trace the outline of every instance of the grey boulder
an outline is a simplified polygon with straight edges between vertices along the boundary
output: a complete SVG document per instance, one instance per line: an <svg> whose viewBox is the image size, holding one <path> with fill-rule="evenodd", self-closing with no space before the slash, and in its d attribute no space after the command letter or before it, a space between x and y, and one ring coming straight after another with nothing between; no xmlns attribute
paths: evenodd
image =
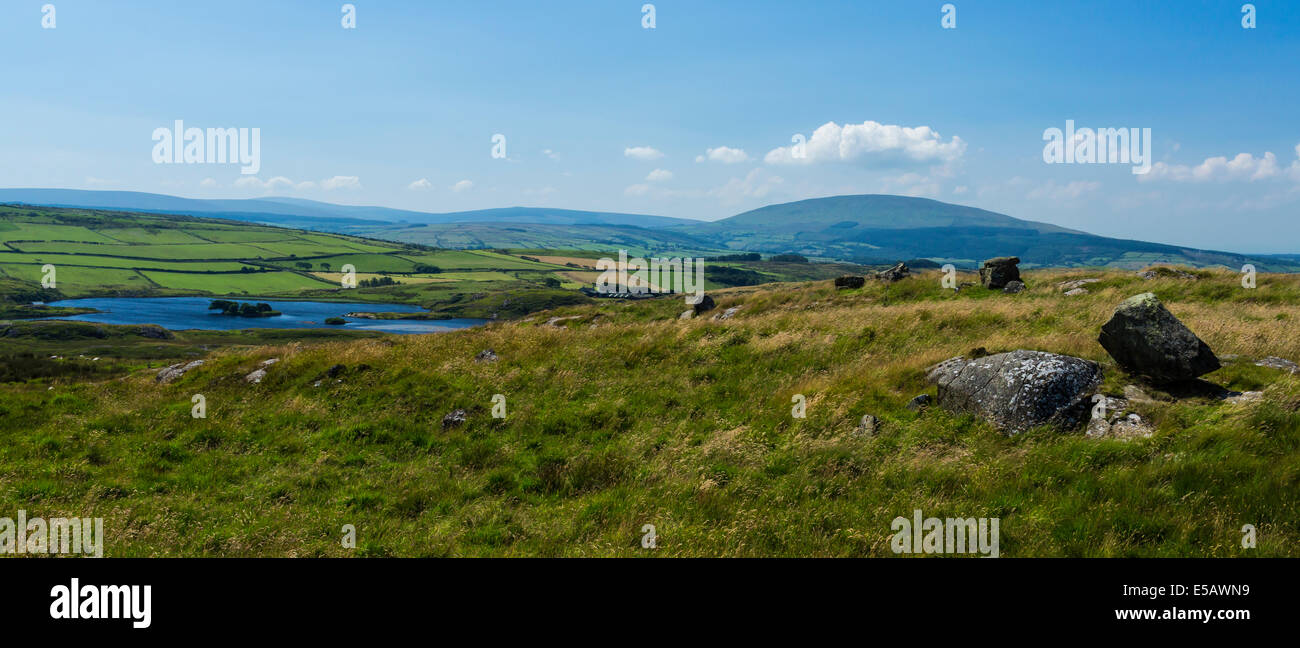
<svg viewBox="0 0 1300 648"><path fill-rule="evenodd" d="M1030 350L1018 350L972 359L961 357L953 358L933 367L926 379L937 386L937 404L950 412L975 414L990 421L1003 432L1017 434L1037 425L1074 426L1089 412L1088 397L1102 381L1102 369L1097 363L1075 357Z"/></svg>
<svg viewBox="0 0 1300 648"><path fill-rule="evenodd" d="M1144 293L1125 300L1115 310L1110 320L1103 325L1098 340L1115 361L1129 373L1147 377L1158 382L1177 382L1190 380L1220 368L1220 362L1210 348L1163 306L1153 293Z"/></svg>
<svg viewBox="0 0 1300 648"><path fill-rule="evenodd" d="M1016 257L998 257L984 261L980 270L980 279L983 286L990 289L1003 289L1010 281L1020 281L1018 266L1020 259Z"/></svg>

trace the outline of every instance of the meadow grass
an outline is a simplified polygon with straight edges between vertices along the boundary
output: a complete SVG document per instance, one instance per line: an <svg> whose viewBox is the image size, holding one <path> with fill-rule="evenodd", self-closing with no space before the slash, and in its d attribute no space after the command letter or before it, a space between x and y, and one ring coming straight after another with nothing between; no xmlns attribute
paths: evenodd
<svg viewBox="0 0 1300 648"><path fill-rule="evenodd" d="M841 292L826 281L716 291L716 311L682 321L680 297L563 307L522 320L444 334L390 337L309 346L291 343L213 353L205 365L166 387L145 372L107 381L44 381L0 386L0 510L26 509L29 515L104 516L108 556L890 556L891 519L918 510L935 517L1000 517L1002 556L1294 556L1300 536L1300 379L1247 361L1271 354L1300 360L1300 277L1261 275L1257 290L1242 289L1234 272L1205 272L1201 280L1143 279L1116 271L1028 272L1029 291L1014 296L974 287L957 293L940 289L937 272ZM1090 440L1077 430L1037 429L1009 438L977 418L904 407L913 395L934 390L924 380L926 366L981 346L989 352L1026 348L1081 356L1104 364L1108 392L1135 381L1121 372L1096 342L1097 331L1120 299L1150 290L1217 352L1243 356L1205 378L1231 389L1265 391L1258 403L1233 404L1201 398L1156 401L1139 410L1158 430L1150 439ZM1087 295L1064 297L1053 283L1083 276L1101 277ZM241 377L270 357L280 359L260 385L247 385ZM873 438L852 433L864 413L880 417L883 429ZM643 524L656 525L659 548L652 553L639 547ZM442 418L456 408L469 412L466 425L443 428ZM190 418L191 395L207 397L207 419ZM1241 548L1242 525L1258 527L1258 549ZM357 526L358 550L340 546L344 524ZM791 397L807 398L807 419L791 418ZM507 418L491 417L494 394L506 396ZM477 363L474 355L493 348L501 360ZM727 321L710 318L730 307L741 308Z"/></svg>

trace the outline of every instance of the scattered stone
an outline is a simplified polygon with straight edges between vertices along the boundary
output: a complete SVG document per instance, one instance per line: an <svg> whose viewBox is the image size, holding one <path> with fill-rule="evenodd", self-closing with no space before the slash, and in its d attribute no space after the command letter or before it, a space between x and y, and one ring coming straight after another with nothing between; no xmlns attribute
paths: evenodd
<svg viewBox="0 0 1300 648"><path fill-rule="evenodd" d="M695 316L695 312L692 308L691 310L687 310L683 312L679 315L679 319L684 320L690 319Z"/></svg>
<svg viewBox="0 0 1300 648"><path fill-rule="evenodd" d="M1264 395L1262 391L1248 391L1223 398L1224 402L1232 404L1244 404L1262 400Z"/></svg>
<svg viewBox="0 0 1300 648"><path fill-rule="evenodd" d="M268 367L274 364L279 362L279 358L273 358L262 361L259 366L264 367Z"/></svg>
<svg viewBox="0 0 1300 648"><path fill-rule="evenodd" d="M1153 293L1145 293L1127 299L1116 308L1110 320L1103 325L1098 340L1116 362L1128 372L1164 382L1174 382L1190 380L1220 368L1219 361L1210 348L1163 306Z"/></svg>
<svg viewBox="0 0 1300 648"><path fill-rule="evenodd" d="M1276 369L1293 374L1300 372L1300 365L1289 360L1273 356L1269 356L1260 361L1255 363L1258 366Z"/></svg>
<svg viewBox="0 0 1300 648"><path fill-rule="evenodd" d="M1094 417L1089 423L1086 435L1093 438L1111 438L1121 440L1129 440L1137 438L1150 438L1156 430L1137 413L1129 413L1125 414L1121 411L1108 418Z"/></svg>
<svg viewBox="0 0 1300 648"><path fill-rule="evenodd" d="M345 365L341 364L335 364L328 368L326 372L326 376L333 378L338 376L346 369Z"/></svg>
<svg viewBox="0 0 1300 648"><path fill-rule="evenodd" d="M462 409L456 409L443 417L442 422L442 428L445 429L462 425L466 422L468 416L466 410Z"/></svg>
<svg viewBox="0 0 1300 648"><path fill-rule="evenodd" d="M714 299L708 295L703 295L697 303L692 304L692 310L694 314L701 314L710 310L714 309L716 305Z"/></svg>
<svg viewBox="0 0 1300 648"><path fill-rule="evenodd" d="M923 393L913 398L907 405L908 410L919 411L929 406L932 401L932 397L928 394Z"/></svg>
<svg viewBox="0 0 1300 648"><path fill-rule="evenodd" d="M547 320L547 325L562 328L561 322L580 319L583 316L565 316L563 317L552 317Z"/></svg>
<svg viewBox="0 0 1300 648"><path fill-rule="evenodd" d="M853 432L854 437L874 436L879 432L880 426L880 420L873 415L867 414L862 417L859 425Z"/></svg>
<svg viewBox="0 0 1300 648"><path fill-rule="evenodd" d="M853 289L862 288L865 284L865 278L861 276L847 275L838 277L834 280L834 284L837 289Z"/></svg>
<svg viewBox="0 0 1300 648"><path fill-rule="evenodd" d="M159 371L156 377L156 381L165 384L171 383L178 379L186 373L204 364L204 360L197 360L187 363L180 363L169 366Z"/></svg>
<svg viewBox="0 0 1300 648"><path fill-rule="evenodd" d="M493 349L485 349L476 354L475 361L480 362L495 362L499 359Z"/></svg>
<svg viewBox="0 0 1300 648"><path fill-rule="evenodd" d="M1009 294L1014 294L1022 292L1026 287L1022 281L1016 280L1008 282L1003 288L1003 292Z"/></svg>
<svg viewBox="0 0 1300 648"><path fill-rule="evenodd" d="M891 283L907 278L911 272L904 262L898 262L893 266L885 270L875 273L875 279Z"/></svg>
<svg viewBox="0 0 1300 648"><path fill-rule="evenodd" d="M1157 266L1137 273L1138 276L1148 280L1159 278L1171 278L1197 280L1200 278L1197 275L1172 268L1161 266Z"/></svg>
<svg viewBox="0 0 1300 648"><path fill-rule="evenodd" d="M245 376L244 381L253 384L258 384L264 379L267 374L266 369L258 369Z"/></svg>
<svg viewBox="0 0 1300 648"><path fill-rule="evenodd" d="M1102 380L1102 369L1097 363L1075 357L1029 350L1017 350L976 359L961 357L952 358L934 367L927 376L928 381L938 386L937 404L952 412L976 414L987 419L1004 432L1014 434L1042 424L1073 427L1088 413L1087 397Z"/></svg>
<svg viewBox="0 0 1300 648"><path fill-rule="evenodd" d="M1123 391L1124 397L1130 401L1135 401L1139 402L1144 401L1151 401L1155 400L1149 395L1136 385L1126 385Z"/></svg>
<svg viewBox="0 0 1300 648"><path fill-rule="evenodd" d="M713 319L716 320L724 320L732 318L743 306L736 306L727 309L722 313L714 316Z"/></svg>
<svg viewBox="0 0 1300 648"><path fill-rule="evenodd" d="M1089 291L1085 288L1075 288L1064 292L1064 296L1075 296L1079 295L1088 294Z"/></svg>
<svg viewBox="0 0 1300 648"><path fill-rule="evenodd" d="M1009 282L1020 280L1018 265L1021 260L1017 257L999 257L985 261L979 271L981 284L990 289L1003 289Z"/></svg>
<svg viewBox="0 0 1300 648"><path fill-rule="evenodd" d="M1097 278L1086 278L1063 282L1057 284L1057 288L1069 295L1072 290L1080 289L1084 286L1091 283L1099 282L1101 280ZM1085 294L1088 291L1084 290Z"/></svg>

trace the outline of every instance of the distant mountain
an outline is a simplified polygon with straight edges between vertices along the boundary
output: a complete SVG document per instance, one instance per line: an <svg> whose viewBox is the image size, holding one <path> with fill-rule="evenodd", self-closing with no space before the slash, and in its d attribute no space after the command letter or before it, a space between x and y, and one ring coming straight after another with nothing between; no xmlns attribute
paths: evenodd
<svg viewBox="0 0 1300 648"><path fill-rule="evenodd" d="M0 189L0 203L19 203L63 207L72 207L219 217L238 220L323 230L330 220L345 219L347 225L355 225L355 221L382 221L386 223L440 224L466 222L529 223L559 225L596 224L641 227L663 227L694 222L690 220L650 215L543 208L514 207L449 213L432 213L373 206L349 206L295 198L279 197L252 199L191 199L143 192L48 189Z"/></svg>
<svg viewBox="0 0 1300 648"><path fill-rule="evenodd" d="M968 267L994 256L1018 255L1026 266L1108 266L1135 269L1156 263L1234 267L1252 263L1261 271L1300 272L1300 255L1248 255L1105 237L975 208L927 199L888 195L835 196L767 206L713 222L635 214L518 207L447 213L432 213L367 206L347 206L293 198L270 198L239 200L198 200L149 193L50 189L0 189L0 202L205 216L454 248L528 248L613 250L626 249L645 254L707 254L725 250L800 254L814 258L872 264L922 258Z"/></svg>
<svg viewBox="0 0 1300 648"><path fill-rule="evenodd" d="M1300 271L1300 264L1285 256L1246 255L1098 236L1045 223L1023 220L981 209L920 198L886 195L855 195L813 199L767 206L714 222L674 225L670 230L732 249L768 253L797 253L812 257L834 258L862 263L878 263L901 259L926 258L968 267L990 257L1015 255L1027 266L1104 266L1139 268L1155 263L1172 263L1198 266L1221 265L1238 268L1252 262L1263 271Z"/></svg>

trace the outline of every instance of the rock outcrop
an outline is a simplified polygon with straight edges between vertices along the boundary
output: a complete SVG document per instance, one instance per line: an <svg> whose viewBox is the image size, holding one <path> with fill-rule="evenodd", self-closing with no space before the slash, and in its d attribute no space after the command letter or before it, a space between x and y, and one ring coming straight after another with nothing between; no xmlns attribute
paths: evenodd
<svg viewBox="0 0 1300 648"><path fill-rule="evenodd" d="M1017 264L1021 261L1018 257L998 257L984 261L979 271L981 284L990 289L1003 289L1009 282L1021 280Z"/></svg>
<svg viewBox="0 0 1300 648"><path fill-rule="evenodd" d="M844 275L834 279L834 284L837 289L856 289L865 286L865 278L861 276L849 275Z"/></svg>
<svg viewBox="0 0 1300 648"><path fill-rule="evenodd" d="M714 309L716 305L714 299L708 295L703 295L698 302L692 304L692 309L694 314L698 315L708 311Z"/></svg>
<svg viewBox="0 0 1300 648"><path fill-rule="evenodd" d="M1026 288L1025 284L1021 281L1017 280L1007 282L1002 291L1007 294L1013 294L1021 292Z"/></svg>
<svg viewBox="0 0 1300 648"><path fill-rule="evenodd" d="M1030 350L1018 350L974 359L963 357L953 358L933 367L927 376L928 381L938 386L937 404L950 412L975 414L988 420L1004 432L1014 434L1044 424L1068 427L1076 426L1088 413L1088 397L1102 381L1102 369L1097 363L1074 357Z"/></svg>
<svg viewBox="0 0 1300 648"><path fill-rule="evenodd" d="M898 262L893 266L885 270L875 273L875 279L891 283L907 278L910 274L909 268L902 262Z"/></svg>
<svg viewBox="0 0 1300 648"><path fill-rule="evenodd" d="M1098 340L1115 361L1129 373L1146 377L1158 382L1177 382L1190 380L1220 368L1220 362L1210 348L1163 306L1153 293L1144 293L1125 300L1115 310L1110 320L1103 325Z"/></svg>
<svg viewBox="0 0 1300 648"><path fill-rule="evenodd" d="M187 363L178 363L167 367L159 371L156 377L156 381L165 384L171 383L178 379L191 370L203 365L204 360L197 360Z"/></svg>

